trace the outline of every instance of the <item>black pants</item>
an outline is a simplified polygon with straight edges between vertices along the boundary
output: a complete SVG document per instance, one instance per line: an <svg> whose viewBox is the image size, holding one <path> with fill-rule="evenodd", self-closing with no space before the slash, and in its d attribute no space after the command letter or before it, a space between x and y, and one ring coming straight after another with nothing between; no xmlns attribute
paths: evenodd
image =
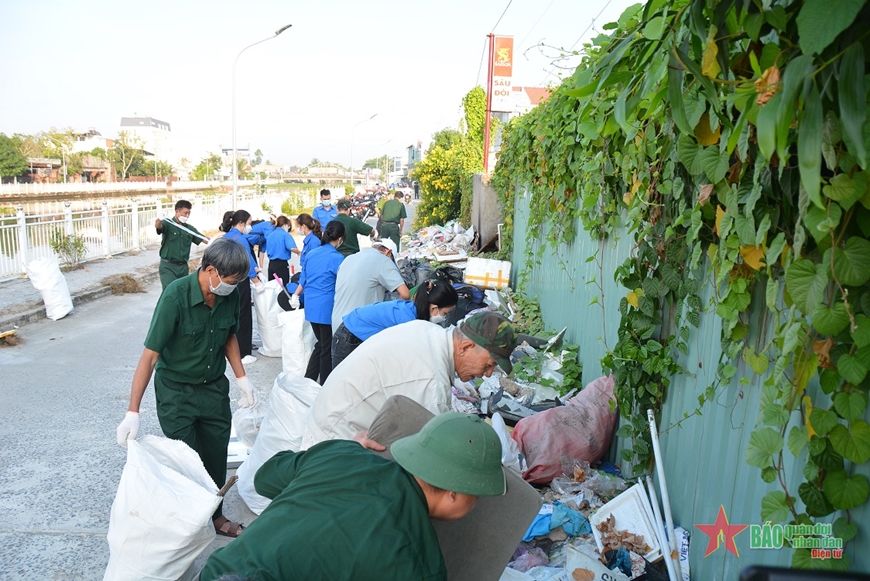
<svg viewBox="0 0 870 581"><path fill-rule="evenodd" d="M240 301L239 328L236 335L240 351L240 355L242 358L252 353L252 310L251 285L250 280L246 278L237 285L239 291Z"/></svg>
<svg viewBox="0 0 870 581"><path fill-rule="evenodd" d="M268 280L274 280L274 275L278 274L282 281L282 285L286 285L290 281L289 264L288 260L278 259L270 259L268 269Z"/></svg>
<svg viewBox="0 0 870 581"><path fill-rule="evenodd" d="M332 368L331 354L332 334L331 324L322 324L310 322L317 341L315 345L307 366L305 377L314 380L323 385L331 372Z"/></svg>
<svg viewBox="0 0 870 581"><path fill-rule="evenodd" d="M343 322L333 334L331 354L332 360L332 368L335 368L363 342L363 341L356 336L345 327Z"/></svg>

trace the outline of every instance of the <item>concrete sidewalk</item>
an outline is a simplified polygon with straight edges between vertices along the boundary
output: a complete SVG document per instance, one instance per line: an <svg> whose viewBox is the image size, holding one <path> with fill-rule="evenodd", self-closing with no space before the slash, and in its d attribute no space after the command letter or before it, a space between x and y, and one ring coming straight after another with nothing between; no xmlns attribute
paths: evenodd
<svg viewBox="0 0 870 581"><path fill-rule="evenodd" d="M160 259L158 254L159 246L154 245L138 252L130 252L103 259L95 260L83 263L84 268L64 273L74 305L75 306L110 295L113 290L102 281L106 279L116 279L125 273L137 280L144 287L158 279L158 268ZM33 286L26 276L0 282L0 332L45 318L46 312L40 293ZM191 264L198 264L202 254L200 247L194 246L191 250Z"/></svg>

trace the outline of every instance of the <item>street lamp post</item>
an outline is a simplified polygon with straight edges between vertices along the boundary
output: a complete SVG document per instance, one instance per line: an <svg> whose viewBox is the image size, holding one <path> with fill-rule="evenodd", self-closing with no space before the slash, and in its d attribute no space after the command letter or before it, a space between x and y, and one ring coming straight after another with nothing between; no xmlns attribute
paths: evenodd
<svg viewBox="0 0 870 581"><path fill-rule="evenodd" d="M232 131L233 153L233 158L231 171L233 176L232 204L233 210L235 210L237 195L237 172L238 168L237 163L236 132L236 87L235 83L236 73L236 67L239 57L248 49L252 47L276 37L291 27L292 25L288 24L280 28L271 36L247 46L238 53L233 63L232 84Z"/></svg>
<svg viewBox="0 0 870 581"><path fill-rule="evenodd" d="M64 179L64 183L68 183L67 171L67 167L65 157L65 149L63 143L58 140L50 135L46 135L47 138L53 141L58 144L60 150L62 155L62 164Z"/></svg>
<svg viewBox="0 0 870 581"><path fill-rule="evenodd" d="M354 179L353 153L354 133L356 128L360 125L371 120L379 114L377 112L370 117L359 122L352 128L351 139L351 172L350 183L352 190L354 187L353 181Z"/></svg>

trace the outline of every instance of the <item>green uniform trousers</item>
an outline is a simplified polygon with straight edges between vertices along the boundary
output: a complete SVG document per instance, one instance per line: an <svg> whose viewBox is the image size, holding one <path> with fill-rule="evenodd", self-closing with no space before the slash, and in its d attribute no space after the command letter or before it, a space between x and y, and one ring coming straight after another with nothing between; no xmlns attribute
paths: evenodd
<svg viewBox="0 0 870 581"><path fill-rule="evenodd" d="M161 259L158 270L162 288L164 291L168 285L175 280L185 277L189 274L189 268L187 263L179 263L171 262Z"/></svg>
<svg viewBox="0 0 870 581"><path fill-rule="evenodd" d="M400 236L399 225L394 223L383 222L380 232L381 238L389 238L396 244L396 248L400 250Z"/></svg>
<svg viewBox="0 0 870 581"><path fill-rule="evenodd" d="M223 375L211 382L200 384L179 383L165 378L158 371L154 377L157 415L162 431L166 437L182 441L195 450L200 457L206 470L219 488L226 482L227 460L227 450L230 437L232 417L230 409L228 379ZM215 519L223 513L220 505L215 513Z"/></svg>

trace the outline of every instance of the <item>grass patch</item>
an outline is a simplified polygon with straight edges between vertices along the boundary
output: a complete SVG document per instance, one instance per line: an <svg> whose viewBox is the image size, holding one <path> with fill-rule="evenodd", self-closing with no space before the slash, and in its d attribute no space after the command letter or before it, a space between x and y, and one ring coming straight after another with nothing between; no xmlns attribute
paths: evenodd
<svg viewBox="0 0 870 581"><path fill-rule="evenodd" d="M136 293L145 293L145 290L138 280L127 274L123 274L118 277L106 277L100 283L110 287L114 295L118 295Z"/></svg>

